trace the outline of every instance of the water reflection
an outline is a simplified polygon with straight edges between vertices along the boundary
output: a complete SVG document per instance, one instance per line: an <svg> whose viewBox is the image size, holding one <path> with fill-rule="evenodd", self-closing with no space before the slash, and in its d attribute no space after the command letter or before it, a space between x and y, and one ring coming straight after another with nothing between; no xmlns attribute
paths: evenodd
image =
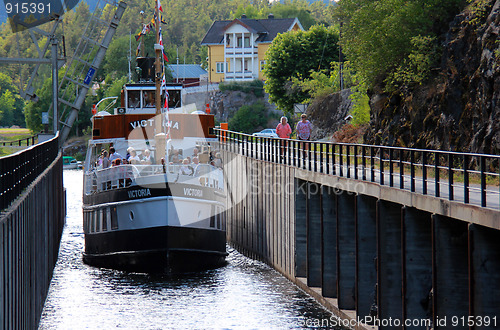
<svg viewBox="0 0 500 330"><path fill-rule="evenodd" d="M64 232L58 261L40 325L40 329L85 329L99 328L104 329L114 328L135 329L225 329L272 328L287 329L300 328L299 318L330 319L331 314L306 295L278 273L263 263L246 258L233 249L229 249L228 265L219 269L182 275L168 276L141 274L94 268L84 264L81 259L84 242L82 227L81 195L82 191L82 171L64 171L64 183L67 188L68 208L67 224Z"/></svg>

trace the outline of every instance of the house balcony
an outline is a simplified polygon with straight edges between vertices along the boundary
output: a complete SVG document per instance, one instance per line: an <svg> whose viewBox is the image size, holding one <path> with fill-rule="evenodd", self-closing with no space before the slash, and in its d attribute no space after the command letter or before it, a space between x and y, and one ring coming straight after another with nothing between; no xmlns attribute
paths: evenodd
<svg viewBox="0 0 500 330"><path fill-rule="evenodd" d="M237 72L226 72L225 75L225 80L253 80L258 78L258 74L254 74L253 72L249 71L241 71Z"/></svg>
<svg viewBox="0 0 500 330"><path fill-rule="evenodd" d="M226 57L231 57L256 56L258 55L258 51L257 47L249 47L245 48L237 47L226 47L225 49L225 53Z"/></svg>

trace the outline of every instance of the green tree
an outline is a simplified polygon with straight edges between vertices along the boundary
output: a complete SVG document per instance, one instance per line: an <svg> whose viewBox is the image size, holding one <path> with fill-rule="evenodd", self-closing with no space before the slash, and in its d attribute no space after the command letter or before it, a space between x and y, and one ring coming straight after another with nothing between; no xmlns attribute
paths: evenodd
<svg viewBox="0 0 500 330"><path fill-rule="evenodd" d="M266 62L264 70L267 80L266 79L265 89L269 94L271 102L275 103L279 108L287 112L292 112L294 103L302 103L309 99L310 95L293 84L293 76L301 80L310 77L311 72L324 70L325 74L329 75L331 68L331 63L338 60L338 31L331 27L327 28L323 26L317 25L306 31L289 32L278 35L273 41L266 53Z"/></svg>
<svg viewBox="0 0 500 330"><path fill-rule="evenodd" d="M230 119L229 124L229 129L235 131L246 133L251 133L260 127L262 127L266 124L267 120L267 111L265 106L263 102L258 102L251 105L244 105L235 113L234 117Z"/></svg>
<svg viewBox="0 0 500 330"><path fill-rule="evenodd" d="M17 86L15 86L13 81L11 77L3 73L0 73L0 126L10 126L14 125L25 126L24 115L23 113L24 109L24 100L19 96L19 92Z"/></svg>
<svg viewBox="0 0 500 330"><path fill-rule="evenodd" d="M356 70L366 82L368 89L379 83L388 83L389 88L401 81L408 83L411 78L422 79L422 74L428 72L429 63L424 67L415 65L414 59L433 64L437 59L436 52L429 52L430 46L428 41L436 40L434 38L460 9L463 4L463 0L416 0L412 1L402 0L342 0L337 7L332 7L333 15L343 23L341 44L344 51ZM404 63L414 66L411 68L406 68Z"/></svg>
<svg viewBox="0 0 500 330"><path fill-rule="evenodd" d="M132 54L134 61L135 59L135 53L137 46L133 48L129 45L131 45L131 35L127 36L126 35L118 38L114 38L109 47L106 53L105 60L102 66L103 71L106 75L110 75L114 78L120 77L128 75L129 61L129 57L130 49L132 49ZM135 61L131 64L131 70L134 70L136 65ZM132 37L135 40L136 39Z"/></svg>
<svg viewBox="0 0 500 330"><path fill-rule="evenodd" d="M36 93L39 99L37 102L27 102L25 110L25 118L27 127L33 133L39 132L43 129L42 120L42 112L47 112L50 107L52 99L52 79L47 79L44 83L42 87L36 91ZM50 123L48 127L52 127Z"/></svg>

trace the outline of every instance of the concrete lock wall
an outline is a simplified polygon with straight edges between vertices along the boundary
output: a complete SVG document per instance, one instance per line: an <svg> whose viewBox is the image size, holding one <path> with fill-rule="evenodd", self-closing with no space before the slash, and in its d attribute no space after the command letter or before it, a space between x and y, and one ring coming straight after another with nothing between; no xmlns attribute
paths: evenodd
<svg viewBox="0 0 500 330"><path fill-rule="evenodd" d="M403 193L398 189L309 171L256 159L225 151L225 173L228 180L228 241L239 250L251 257L265 261L318 300L353 328L368 328L372 325L384 329L469 328L500 328L500 231L494 225L499 212L422 195Z"/></svg>

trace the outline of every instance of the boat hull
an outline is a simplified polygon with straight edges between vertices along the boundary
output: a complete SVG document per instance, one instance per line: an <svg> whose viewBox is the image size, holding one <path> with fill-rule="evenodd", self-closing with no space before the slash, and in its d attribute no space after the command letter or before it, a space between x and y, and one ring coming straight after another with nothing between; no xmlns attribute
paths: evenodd
<svg viewBox="0 0 500 330"><path fill-rule="evenodd" d="M94 266L136 272L151 272L172 273L196 271L220 267L225 264L226 251L225 240L225 232L217 230L185 227L164 226L157 227L89 234L85 234L85 251L82 257L85 263Z"/></svg>

